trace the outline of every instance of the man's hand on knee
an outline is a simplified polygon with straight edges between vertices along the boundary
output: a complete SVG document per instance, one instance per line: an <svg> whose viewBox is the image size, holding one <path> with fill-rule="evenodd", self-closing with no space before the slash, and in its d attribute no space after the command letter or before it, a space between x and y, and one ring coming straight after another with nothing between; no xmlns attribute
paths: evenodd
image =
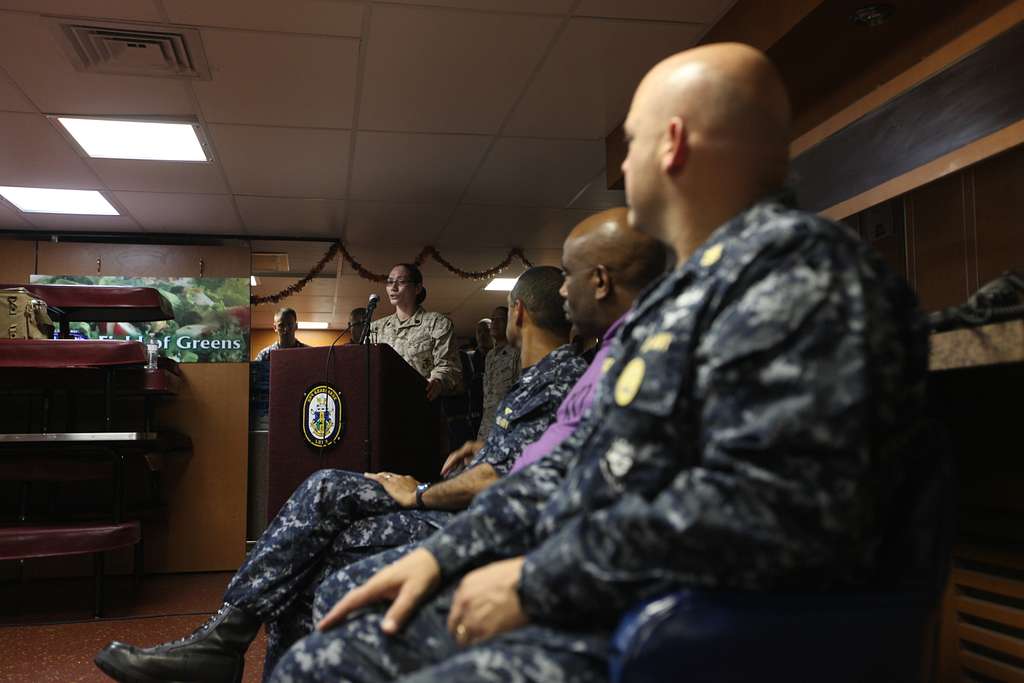
<svg viewBox="0 0 1024 683"><path fill-rule="evenodd" d="M440 567L431 553L424 549L418 548L399 560L381 570L361 586L351 591L336 604L317 625L317 630L324 631L337 625L353 612L364 607L387 600L392 602L381 623L381 628L384 633L391 635L400 631L416 607L440 585Z"/></svg>
<svg viewBox="0 0 1024 683"><path fill-rule="evenodd" d="M524 627L528 622L528 618L524 612L519 598L518 589L524 557L514 558L492 563L469 573L463 578L454 596L448 620L448 629L459 646L466 646L487 640L502 633Z"/></svg>
<svg viewBox="0 0 1024 683"><path fill-rule="evenodd" d="M483 447L485 441L466 441L461 447L451 452L442 467L440 474L443 478L469 460Z"/></svg>

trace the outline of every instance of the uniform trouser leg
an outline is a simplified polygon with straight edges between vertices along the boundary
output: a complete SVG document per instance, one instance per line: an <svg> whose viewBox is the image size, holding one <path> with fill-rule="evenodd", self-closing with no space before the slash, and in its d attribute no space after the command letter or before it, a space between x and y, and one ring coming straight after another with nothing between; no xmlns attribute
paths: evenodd
<svg viewBox="0 0 1024 683"><path fill-rule="evenodd" d="M322 557L333 544L338 534L360 519L396 510L398 506L380 485L358 473L341 470L321 470L312 475L298 487L262 535L230 583L223 600L264 621L274 619L286 609L293 599L320 576Z"/></svg>
<svg viewBox="0 0 1024 683"><path fill-rule="evenodd" d="M268 679L277 662L293 643L312 632L314 624L313 600L322 584L331 596L348 588L330 579L350 564L376 555L385 549L412 543L428 537L450 515L446 513L402 510L355 521L337 535L330 549L322 556L317 574L279 615L267 623L267 648L264 663L264 680ZM396 553L389 553L366 567L382 566L396 557Z"/></svg>
<svg viewBox="0 0 1024 683"><path fill-rule="evenodd" d="M326 682L369 683L398 680L420 683L449 683L487 680L517 682L544 682L587 683L607 680L607 632L579 633L537 626L524 628L470 648L459 648L448 633L446 623L452 597L456 586L452 584L416 612L401 634L391 637L381 634L380 623L386 606L369 608L328 632L314 632L295 643L278 663L270 678L273 683ZM323 584L318 592L314 614L316 620L348 590L362 582L375 566L381 566L406 551L402 549L354 565L352 573L343 570Z"/></svg>

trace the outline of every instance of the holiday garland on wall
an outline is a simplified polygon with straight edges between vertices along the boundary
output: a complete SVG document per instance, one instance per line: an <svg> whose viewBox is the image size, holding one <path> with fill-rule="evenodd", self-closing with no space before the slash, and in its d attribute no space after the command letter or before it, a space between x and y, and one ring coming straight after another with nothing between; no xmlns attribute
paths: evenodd
<svg viewBox="0 0 1024 683"><path fill-rule="evenodd" d="M356 260L342 243L338 241L331 244L323 256L303 278L274 294L263 296L250 295L250 304L255 305L279 302L302 291L306 284L319 274L325 266L340 254L346 263L363 278L376 282L385 282L388 274L378 274L369 270ZM444 258L434 246L425 246L413 262L420 267L428 258L432 258L447 270L462 279L482 280L493 277L511 265L516 258L528 268L533 266L521 248L512 248L503 261L493 267L480 271L468 271L460 269Z"/></svg>

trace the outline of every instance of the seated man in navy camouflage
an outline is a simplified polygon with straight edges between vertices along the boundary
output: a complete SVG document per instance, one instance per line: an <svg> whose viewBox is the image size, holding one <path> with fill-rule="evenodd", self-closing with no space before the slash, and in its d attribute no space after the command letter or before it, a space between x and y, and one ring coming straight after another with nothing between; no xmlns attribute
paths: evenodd
<svg viewBox="0 0 1024 683"><path fill-rule="evenodd" d="M914 447L924 408L927 342L924 320L907 285L847 229L796 208L782 190L788 158L790 108L780 78L763 54L747 46L723 43L683 52L657 65L640 83L625 123L629 152L623 167L633 225L675 248L678 266L642 296L613 344L591 411L571 436L550 455L496 483L442 529L411 551L389 551L340 571L334 595L317 595L318 629L292 646L270 677L273 683L405 681L549 681L607 681L609 636L626 609L642 600L686 587L758 591L793 589L850 590L876 576L880 538Z"/></svg>
<svg viewBox="0 0 1024 683"><path fill-rule="evenodd" d="M506 473L526 446L538 439L555 419L557 407L587 367L568 342L570 328L559 292L564 280L559 268L540 266L525 271L510 294L507 336L520 350L524 372L502 401L496 422L485 443L474 454L455 451L444 466L445 479L429 486L395 473L362 474L340 470L319 470L299 486L260 538L228 586L221 611L185 640L143 649L115 641L95 658L101 669L118 680L233 681L241 675L244 652L262 624L268 623L267 673L293 641L311 631L313 593L323 578L356 559L430 536L452 516L450 511L464 509L475 495ZM468 466L451 464L468 459Z"/></svg>

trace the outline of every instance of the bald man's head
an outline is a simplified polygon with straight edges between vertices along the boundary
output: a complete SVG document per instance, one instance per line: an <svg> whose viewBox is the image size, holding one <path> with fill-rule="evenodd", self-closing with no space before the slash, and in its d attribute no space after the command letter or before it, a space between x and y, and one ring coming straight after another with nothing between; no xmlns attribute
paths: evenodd
<svg viewBox="0 0 1024 683"><path fill-rule="evenodd" d="M704 46L682 52L661 61L643 78L635 94L624 128L631 147L623 166L632 223L667 241L672 241L671 231L682 228L680 215L698 219L702 215L727 218L761 196L780 187L785 179L788 157L790 107L778 72L763 53L746 45L727 43Z"/></svg>
<svg viewBox="0 0 1024 683"><path fill-rule="evenodd" d="M667 253L665 248L660 242L630 227L626 208L615 208L591 216L576 226L564 242L562 263L565 279L561 292L564 298L567 315L582 336L601 336L607 327L625 312L639 293L665 270Z"/></svg>

